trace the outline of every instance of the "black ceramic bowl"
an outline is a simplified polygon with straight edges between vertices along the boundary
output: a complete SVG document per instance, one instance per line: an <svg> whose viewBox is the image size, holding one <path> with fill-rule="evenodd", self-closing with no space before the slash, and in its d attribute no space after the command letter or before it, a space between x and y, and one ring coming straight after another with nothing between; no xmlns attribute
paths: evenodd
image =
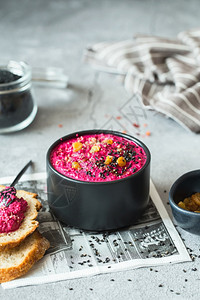
<svg viewBox="0 0 200 300"><path fill-rule="evenodd" d="M104 182L89 182L73 179L65 176L56 171L50 162L50 155L52 151L61 141L59 138L49 149L47 155L47 183L48 201L51 209L58 219L68 225L85 230L98 231L113 230L133 224L141 215L147 206L149 199L150 169L150 153L148 149L142 142L135 138L126 134L108 130L89 130L70 134L62 138L62 141L76 137L76 134L81 135L101 133L107 134L111 134L126 138L133 141L144 149L147 156L146 163L139 171L132 175L122 179Z"/></svg>
<svg viewBox="0 0 200 300"><path fill-rule="evenodd" d="M178 205L179 202L184 200L184 198L188 197L195 193L200 192L200 170L196 170L187 173L178 178L172 186L169 193L169 201L172 210L173 216L179 226L189 232L195 234L200 235L200 213L191 212L181 208Z"/></svg>

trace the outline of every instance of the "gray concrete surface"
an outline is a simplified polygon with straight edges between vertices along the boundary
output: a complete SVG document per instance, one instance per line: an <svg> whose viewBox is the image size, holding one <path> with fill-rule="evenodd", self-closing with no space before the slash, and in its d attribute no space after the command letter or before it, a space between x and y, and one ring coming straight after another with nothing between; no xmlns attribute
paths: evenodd
<svg viewBox="0 0 200 300"><path fill-rule="evenodd" d="M0 136L0 177L14 175L31 158L35 164L34 171L39 172L45 170L45 157L47 149L53 141L62 136L75 130L102 127L109 115L116 113L129 98L120 83L111 76L96 72L82 62L82 57L85 47L99 41L121 40L130 38L136 33L155 34L174 38L178 32L199 26L199 0L175 0L163 1L149 0L100 1L84 0L66 1L62 0L6 1L0 0L0 7L0 61L4 62L10 59L27 61L32 67L62 67L69 76L71 87L65 90L46 88L35 86L35 95L39 108L37 116L33 124L21 132ZM4 290L0 287L0 299L96 299L199 299L200 285L200 258L197 257L194 262L155 267L150 273L150 268L143 268L135 270L42 285L8 290ZM185 172L199 168L200 156L200 136L189 132L173 121L153 112L148 112L146 122L152 136L140 137L148 146L152 154L151 175L165 206L171 217L171 211L168 203L168 192L175 179ZM191 249L192 254L200 255L200 238L177 228L181 235L186 246ZM134 127L131 134L136 134Z"/></svg>

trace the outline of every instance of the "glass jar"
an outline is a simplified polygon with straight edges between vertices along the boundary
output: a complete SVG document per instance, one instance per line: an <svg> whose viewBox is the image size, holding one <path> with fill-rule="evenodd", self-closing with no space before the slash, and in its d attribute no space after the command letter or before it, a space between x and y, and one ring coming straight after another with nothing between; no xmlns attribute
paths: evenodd
<svg viewBox="0 0 200 300"><path fill-rule="evenodd" d="M37 112L37 106L32 94L31 87L31 79L32 75L30 66L24 62L9 61L6 65L0 65L0 133L8 133L18 131L23 129L31 123L35 117Z"/></svg>

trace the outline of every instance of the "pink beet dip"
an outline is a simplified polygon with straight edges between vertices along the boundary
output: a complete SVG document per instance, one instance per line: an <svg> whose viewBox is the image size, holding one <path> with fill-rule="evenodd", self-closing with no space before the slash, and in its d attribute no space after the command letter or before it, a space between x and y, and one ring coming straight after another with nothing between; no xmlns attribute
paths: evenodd
<svg viewBox="0 0 200 300"><path fill-rule="evenodd" d="M61 139L60 143L52 151L50 157L50 161L53 167L60 173L70 178L83 181L94 182L111 181L121 179L131 175L139 171L145 164L147 157L143 148L131 140L115 135L101 133L103 134L93 134L80 136L64 141Z"/></svg>
<svg viewBox="0 0 200 300"><path fill-rule="evenodd" d="M28 205L26 201L22 198L18 198L16 195L16 191L14 187L6 187L5 189L0 192L0 233L7 233L15 231L19 228L25 216L24 213L26 212Z"/></svg>

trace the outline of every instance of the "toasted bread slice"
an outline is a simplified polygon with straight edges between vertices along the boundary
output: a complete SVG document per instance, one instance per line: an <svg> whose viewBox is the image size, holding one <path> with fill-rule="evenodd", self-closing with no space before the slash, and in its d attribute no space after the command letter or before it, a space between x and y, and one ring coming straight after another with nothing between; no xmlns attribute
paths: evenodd
<svg viewBox="0 0 200 300"><path fill-rule="evenodd" d="M36 262L43 257L46 251L50 247L49 241L45 238L36 230L34 233L29 236L18 246L14 248L7 250L0 251L0 283L6 282L12 280L21 276L25 274L34 264Z"/></svg>
<svg viewBox="0 0 200 300"><path fill-rule="evenodd" d="M42 206L40 202L36 199L37 195L38 194L28 192L21 190L17 190L17 194L16 194L18 198L23 198L27 201L28 205L28 209L25 213L25 217L20 226L17 230L12 232L6 233L0 233L0 251L8 249L15 247L21 243L26 237L35 231L39 224L38 221L35 220L38 214L38 212ZM5 187L1 185L0 186L0 190L4 189Z"/></svg>

